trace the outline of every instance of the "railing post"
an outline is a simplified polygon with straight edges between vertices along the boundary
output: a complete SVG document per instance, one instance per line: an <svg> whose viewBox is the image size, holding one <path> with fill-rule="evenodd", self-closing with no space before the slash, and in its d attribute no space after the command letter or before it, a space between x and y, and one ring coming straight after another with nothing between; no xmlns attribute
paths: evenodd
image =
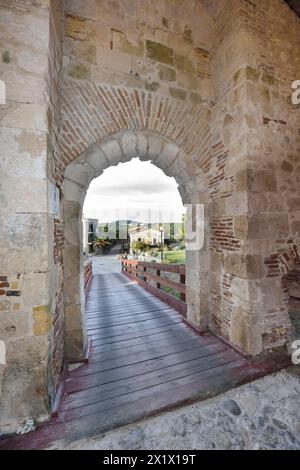
<svg viewBox="0 0 300 470"><path fill-rule="evenodd" d="M180 283L185 284L186 278L185 274L180 274ZM180 299L185 302L186 300L186 296L185 294L181 292L180 295Z"/></svg>
<svg viewBox="0 0 300 470"><path fill-rule="evenodd" d="M159 290L161 288L161 284L159 283L157 283L156 286ZM158 276L160 276L160 270L156 270L157 277Z"/></svg>

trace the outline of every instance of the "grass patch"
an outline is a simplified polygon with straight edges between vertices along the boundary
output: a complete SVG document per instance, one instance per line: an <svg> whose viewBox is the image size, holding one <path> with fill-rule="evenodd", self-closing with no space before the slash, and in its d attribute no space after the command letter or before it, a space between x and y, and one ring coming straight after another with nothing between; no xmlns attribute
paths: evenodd
<svg viewBox="0 0 300 470"><path fill-rule="evenodd" d="M186 261L185 256L185 250L177 250L179 251L174 251L164 252L164 262L176 264L185 264Z"/></svg>

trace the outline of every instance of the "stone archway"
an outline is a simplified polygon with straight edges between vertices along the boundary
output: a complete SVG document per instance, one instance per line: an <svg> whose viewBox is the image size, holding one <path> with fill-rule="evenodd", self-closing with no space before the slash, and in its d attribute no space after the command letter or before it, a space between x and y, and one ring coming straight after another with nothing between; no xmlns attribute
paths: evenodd
<svg viewBox="0 0 300 470"><path fill-rule="evenodd" d="M62 201L65 227L64 266L65 336L65 350L68 358L77 359L81 357L84 351L86 340L84 313L84 299L82 251L82 226L81 222L83 202L91 180L98 176L109 166L128 161L135 157L145 160L150 160L167 175L175 178L184 204L208 204L208 184L206 178L198 167L190 164L188 155L175 144L166 138L154 133L125 131L114 135L112 138L94 144L66 167L62 189ZM188 320L198 328L204 329L208 323L208 293L209 289L208 232L206 227L204 248L200 251L191 250L187 252L187 286ZM204 216L204 227L208 226Z"/></svg>

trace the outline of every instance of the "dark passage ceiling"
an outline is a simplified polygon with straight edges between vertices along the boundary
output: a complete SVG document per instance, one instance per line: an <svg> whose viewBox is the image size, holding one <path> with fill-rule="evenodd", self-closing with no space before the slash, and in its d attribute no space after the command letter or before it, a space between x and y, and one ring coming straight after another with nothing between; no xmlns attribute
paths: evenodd
<svg viewBox="0 0 300 470"><path fill-rule="evenodd" d="M292 9L296 12L299 17L300 17L300 0L286 0L286 1Z"/></svg>
<svg viewBox="0 0 300 470"><path fill-rule="evenodd" d="M220 3L221 2L226 0L202 0L202 1L206 6L212 15L213 17L215 14L215 13L217 10ZM300 17L300 0L285 0L288 5L294 10L299 17Z"/></svg>

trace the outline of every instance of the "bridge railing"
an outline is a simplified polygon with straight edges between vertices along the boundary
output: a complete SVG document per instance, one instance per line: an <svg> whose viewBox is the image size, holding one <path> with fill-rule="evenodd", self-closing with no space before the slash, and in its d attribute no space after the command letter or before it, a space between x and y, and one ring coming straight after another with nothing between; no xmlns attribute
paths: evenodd
<svg viewBox="0 0 300 470"><path fill-rule="evenodd" d="M186 266L183 264L169 264L145 262L134 260L122 259L122 271L129 277L136 280L139 284L155 296L159 298L175 309L181 314L186 317L187 310L186 297L186 287L185 283L186 275Z"/></svg>
<svg viewBox="0 0 300 470"><path fill-rule="evenodd" d="M87 290L88 286L93 274L92 271L92 261L88 260L87 259L84 263L84 287L85 291Z"/></svg>

